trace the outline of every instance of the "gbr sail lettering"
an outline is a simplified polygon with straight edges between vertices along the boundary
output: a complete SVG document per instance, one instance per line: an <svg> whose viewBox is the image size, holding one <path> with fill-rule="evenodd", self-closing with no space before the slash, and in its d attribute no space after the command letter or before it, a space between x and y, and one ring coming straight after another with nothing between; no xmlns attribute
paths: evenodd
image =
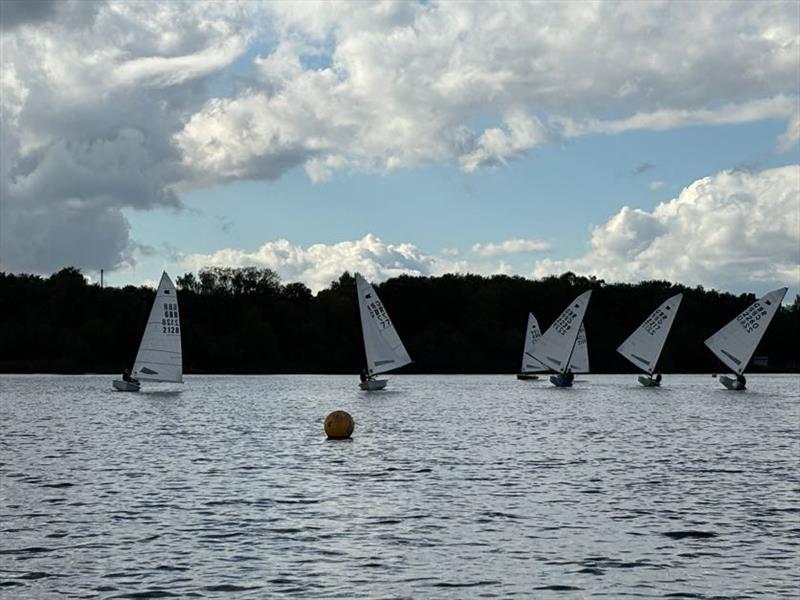
<svg viewBox="0 0 800 600"><path fill-rule="evenodd" d="M180 334L178 307L177 303L164 302L163 307L164 313L161 321L162 327L162 333L167 334Z"/></svg>
<svg viewBox="0 0 800 600"><path fill-rule="evenodd" d="M759 325L758 321L763 317L767 317L767 310L762 305L760 301L757 301L745 311L737 317L737 321L744 329L748 333L758 329Z"/></svg>
<svg viewBox="0 0 800 600"><path fill-rule="evenodd" d="M391 322L382 304L379 300L375 300L367 305L370 316L379 324L382 330L391 327Z"/></svg>

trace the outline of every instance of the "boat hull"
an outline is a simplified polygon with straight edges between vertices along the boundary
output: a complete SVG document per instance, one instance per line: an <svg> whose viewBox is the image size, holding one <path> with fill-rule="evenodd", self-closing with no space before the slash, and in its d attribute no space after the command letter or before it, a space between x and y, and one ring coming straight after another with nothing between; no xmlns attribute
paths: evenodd
<svg viewBox="0 0 800 600"><path fill-rule="evenodd" d="M660 387L660 383L651 377L647 376L640 375L638 377L638 381L642 386L647 387Z"/></svg>
<svg viewBox="0 0 800 600"><path fill-rule="evenodd" d="M741 391L745 389L745 385L742 384L739 380L723 375L722 374L719 378L720 383L726 388L730 390Z"/></svg>
<svg viewBox="0 0 800 600"><path fill-rule="evenodd" d="M550 375L550 381L554 386L559 387L572 387L572 380L562 375Z"/></svg>
<svg viewBox="0 0 800 600"><path fill-rule="evenodd" d="M359 385L359 389L366 391L372 391L381 390L385 388L388 382L388 380L371 379L373 380L362 381Z"/></svg>
<svg viewBox="0 0 800 600"><path fill-rule="evenodd" d="M520 373L516 375L516 379L525 381L532 380L538 380L539 376L534 374L528 373Z"/></svg>
<svg viewBox="0 0 800 600"><path fill-rule="evenodd" d="M123 380L113 380L112 383L113 387L118 391L125 392L138 392L140 389L140 384L132 382L127 382Z"/></svg>

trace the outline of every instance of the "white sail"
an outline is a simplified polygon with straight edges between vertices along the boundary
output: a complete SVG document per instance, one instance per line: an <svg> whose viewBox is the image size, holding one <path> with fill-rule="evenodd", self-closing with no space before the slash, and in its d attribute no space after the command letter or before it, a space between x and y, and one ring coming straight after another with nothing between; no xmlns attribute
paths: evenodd
<svg viewBox="0 0 800 600"><path fill-rule="evenodd" d="M772 291L753 303L743 312L717 332L706 340L705 344L712 350L717 357L737 374L742 374L753 354L765 331L779 308L788 288L782 288Z"/></svg>
<svg viewBox="0 0 800 600"><path fill-rule="evenodd" d="M532 357L536 342L541 336L541 331L537 320L533 314L529 312L522 359L521 373L545 372L549 369Z"/></svg>
<svg viewBox="0 0 800 600"><path fill-rule="evenodd" d="M534 349L533 357L551 370L561 373L565 373L571 363L571 359L591 294L591 289L576 298L561 314L538 340Z"/></svg>
<svg viewBox="0 0 800 600"><path fill-rule="evenodd" d="M683 296L680 293L671 297L658 306L636 330L618 347L617 351L637 367L651 375L655 370L666 340L673 323Z"/></svg>
<svg viewBox="0 0 800 600"><path fill-rule="evenodd" d="M570 368L573 373L590 373L588 350L588 342L585 330L585 325L581 323L575 345L571 361Z"/></svg>
<svg viewBox="0 0 800 600"><path fill-rule="evenodd" d="M399 368L411 362L410 358L375 290L358 272L355 276L357 288L360 316L366 356L368 373L372 375L385 372Z"/></svg>
<svg viewBox="0 0 800 600"><path fill-rule="evenodd" d="M134 365L133 377L140 380L167 382L183 382L182 371L182 355L179 312L176 289L165 271L161 278Z"/></svg>

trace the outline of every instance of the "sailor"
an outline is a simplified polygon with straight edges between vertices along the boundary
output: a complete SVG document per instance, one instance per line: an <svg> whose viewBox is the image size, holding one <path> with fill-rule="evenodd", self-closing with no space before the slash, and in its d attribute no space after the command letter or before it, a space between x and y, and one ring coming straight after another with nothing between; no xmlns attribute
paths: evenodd
<svg viewBox="0 0 800 600"><path fill-rule="evenodd" d="M571 370L569 368L565 374L565 379L571 384L574 380L574 374Z"/></svg>
<svg viewBox="0 0 800 600"><path fill-rule="evenodd" d="M746 379L743 374L738 374L736 378L737 382L741 385L741 388L744 388L746 385Z"/></svg>
<svg viewBox="0 0 800 600"><path fill-rule="evenodd" d="M360 373L360 380L361 382L365 382L368 380L367 369L363 367Z"/></svg>
<svg viewBox="0 0 800 600"><path fill-rule="evenodd" d="M659 372L654 379L656 383L660 383L662 379L662 376Z"/></svg>
<svg viewBox="0 0 800 600"><path fill-rule="evenodd" d="M122 377L123 381L133 383L137 383L139 382L135 378L131 377L131 373L130 368L126 368L122 373Z"/></svg>

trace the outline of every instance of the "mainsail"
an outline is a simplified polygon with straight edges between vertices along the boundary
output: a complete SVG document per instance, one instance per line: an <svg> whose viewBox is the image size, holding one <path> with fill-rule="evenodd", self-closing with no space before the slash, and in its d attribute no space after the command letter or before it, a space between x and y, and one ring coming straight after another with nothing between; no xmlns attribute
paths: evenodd
<svg viewBox="0 0 800 600"><path fill-rule="evenodd" d="M616 350L639 368L651 375L655 370L666 340L673 323L683 295L679 293L669 298L651 313L647 318Z"/></svg>
<svg viewBox="0 0 800 600"><path fill-rule="evenodd" d="M779 308L788 288L781 288L770 292L752 304L748 308L704 342L724 364L732 369L734 373L742 374L753 354L765 331Z"/></svg>
<svg viewBox="0 0 800 600"><path fill-rule="evenodd" d="M585 330L585 325L581 323L575 345L571 361L570 368L573 373L590 373L588 350L588 342Z"/></svg>
<svg viewBox="0 0 800 600"><path fill-rule="evenodd" d="M537 320L533 314L529 313L524 346L521 371L522 373L541 372L549 371L546 367L533 357L533 354L536 342L542 335Z"/></svg>
<svg viewBox="0 0 800 600"><path fill-rule="evenodd" d="M182 371L182 355L179 310L176 289L165 271L160 281L134 365L133 377L140 380L167 382L183 382Z"/></svg>
<svg viewBox="0 0 800 600"><path fill-rule="evenodd" d="M411 362L410 358L375 290L358 272L355 276L357 288L360 316L368 369L370 375L381 373L399 368Z"/></svg>
<svg viewBox="0 0 800 600"><path fill-rule="evenodd" d="M561 373L565 373L571 364L571 360L579 333L591 294L591 289L576 298L561 314L538 340L534 349L533 357L549 369Z"/></svg>

